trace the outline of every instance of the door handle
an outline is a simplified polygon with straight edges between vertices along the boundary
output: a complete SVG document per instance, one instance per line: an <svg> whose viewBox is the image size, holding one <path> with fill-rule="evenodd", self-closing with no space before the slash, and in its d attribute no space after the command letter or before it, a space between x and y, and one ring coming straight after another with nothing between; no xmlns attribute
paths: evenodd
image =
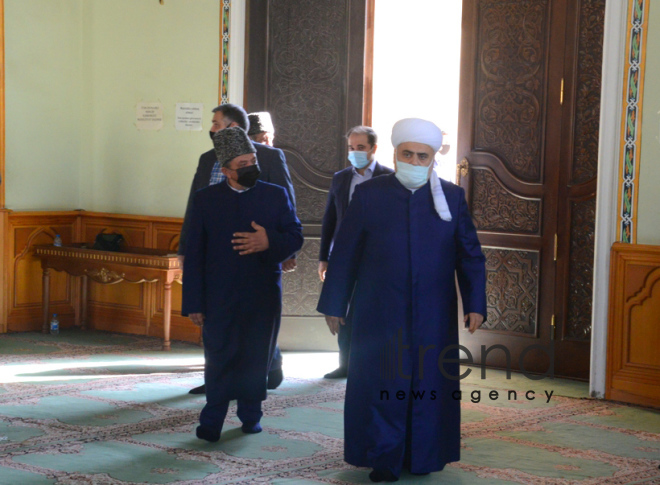
<svg viewBox="0 0 660 485"><path fill-rule="evenodd" d="M461 180L461 178L466 177L469 173L469 163L467 159L468 158L463 158L460 163L457 164L456 169L456 184L460 186Z"/></svg>

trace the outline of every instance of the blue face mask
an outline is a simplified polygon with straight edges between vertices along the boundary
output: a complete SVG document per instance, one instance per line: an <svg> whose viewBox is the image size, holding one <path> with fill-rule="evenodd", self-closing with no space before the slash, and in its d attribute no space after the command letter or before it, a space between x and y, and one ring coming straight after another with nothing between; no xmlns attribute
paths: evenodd
<svg viewBox="0 0 660 485"><path fill-rule="evenodd" d="M366 167L370 164L370 160L368 160L367 153L369 152L359 151L349 151L348 155L348 159L353 166L357 169L361 169Z"/></svg>
<svg viewBox="0 0 660 485"><path fill-rule="evenodd" d="M422 166L414 165L396 160L396 172L395 176L403 186L409 189L417 189L424 185L427 181L429 177L429 166Z"/></svg>

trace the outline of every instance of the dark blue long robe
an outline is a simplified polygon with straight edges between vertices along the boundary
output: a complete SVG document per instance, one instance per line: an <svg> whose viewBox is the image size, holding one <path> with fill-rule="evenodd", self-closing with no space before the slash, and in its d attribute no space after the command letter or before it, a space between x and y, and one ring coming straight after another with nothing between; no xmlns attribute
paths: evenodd
<svg viewBox="0 0 660 485"><path fill-rule="evenodd" d="M336 240L317 310L323 314L344 317L351 297L354 322L345 407L345 460L350 464L390 470L398 476L403 466L418 474L441 470L446 463L460 460L460 402L451 394L459 389L458 379L444 377L438 364L444 348L458 344L458 322L455 274L458 278L465 313L474 312L486 315L485 282L485 260L466 203L463 189L442 180L442 185L452 216L452 222L442 221L435 210L429 183L413 193L401 185L394 175L385 175L358 185ZM458 362L443 365L448 376L459 376ZM449 348L443 359L458 359L458 350Z"/></svg>
<svg viewBox="0 0 660 485"><path fill-rule="evenodd" d="M205 375L208 406L235 399L262 400L266 398L266 379L279 330L281 314L281 263L301 248L303 241L301 225L284 189L275 185L259 181L254 187L242 193L235 192L225 182L202 189L195 195L185 255L185 267L183 283L182 315L193 313L205 313L203 333L206 364ZM231 243L235 232L254 232L251 221L265 227L270 245L266 251L240 256ZM221 422L204 424L221 426Z"/></svg>

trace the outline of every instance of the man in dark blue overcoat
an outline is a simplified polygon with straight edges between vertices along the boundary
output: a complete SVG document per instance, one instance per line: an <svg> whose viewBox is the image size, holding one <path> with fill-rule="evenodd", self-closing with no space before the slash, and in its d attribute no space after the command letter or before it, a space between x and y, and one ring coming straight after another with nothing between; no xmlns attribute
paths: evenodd
<svg viewBox="0 0 660 485"><path fill-rule="evenodd" d="M442 133L433 123L418 119L404 119L393 126L392 141L396 149L396 172L367 181L357 187L335 242L318 306L331 328L340 328L351 301L354 320L345 405L345 460L352 465L372 468L371 481L396 481L404 468L415 474L424 474L443 469L446 464L460 459L460 417L458 348L458 327L456 278L459 284L467 327L473 333L486 317L485 278L485 259L461 188L438 178L433 170L435 154L442 144Z"/></svg>
<svg viewBox="0 0 660 485"><path fill-rule="evenodd" d="M333 243L338 232L356 186L374 177L394 172L390 168L380 165L375 159L378 137L374 129L367 126L356 126L348 130L346 136L348 147L348 158L350 166L334 174L328 196L322 224L318 271L320 279L324 280ZM333 371L325 374L324 378L333 379L347 377L352 329L352 320L349 315L345 320L345 324L340 326L338 332L339 360L339 367Z"/></svg>
<svg viewBox="0 0 660 485"><path fill-rule="evenodd" d="M194 323L203 327L205 358L205 379L207 403L201 413L197 436L211 442L218 441L230 401L237 399L237 415L243 424L242 429L245 433L260 433L261 401L266 399L268 370L274 351L281 318L281 264L301 248L303 242L302 229L286 191L281 187L258 180L259 170L254 147L244 130L238 127L230 127L215 133L214 140L216 154L226 180L198 191L194 197L185 255L182 314L189 316Z"/></svg>
<svg viewBox="0 0 660 485"><path fill-rule="evenodd" d="M215 150L211 149L200 156L198 165L191 186L180 236L178 254L181 267L184 268L185 254L194 196L200 189L223 182L225 178L221 165L217 160ZM294 189L283 151L263 144L254 142L254 146L260 166L259 180L281 186L286 189L291 203L295 210L296 205ZM242 107L229 103L225 103L214 108L210 134L211 140L218 131L234 126L241 127L247 132L251 129L248 115ZM276 389L283 380L282 363L282 355L277 345L268 377L268 389ZM295 256L282 264L282 270L286 272L295 270L296 266ZM201 385L190 390L191 394L205 394L205 386Z"/></svg>

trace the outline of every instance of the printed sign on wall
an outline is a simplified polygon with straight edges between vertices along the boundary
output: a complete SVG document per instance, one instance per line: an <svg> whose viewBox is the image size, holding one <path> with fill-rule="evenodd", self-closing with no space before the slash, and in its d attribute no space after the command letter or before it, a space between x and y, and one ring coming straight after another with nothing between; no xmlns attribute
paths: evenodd
<svg viewBox="0 0 660 485"><path fill-rule="evenodd" d="M161 102L138 102L136 108L136 126L138 130L160 130L163 126L163 107Z"/></svg>
<svg viewBox="0 0 660 485"><path fill-rule="evenodd" d="M203 103L176 103L175 129L181 131L202 131Z"/></svg>

